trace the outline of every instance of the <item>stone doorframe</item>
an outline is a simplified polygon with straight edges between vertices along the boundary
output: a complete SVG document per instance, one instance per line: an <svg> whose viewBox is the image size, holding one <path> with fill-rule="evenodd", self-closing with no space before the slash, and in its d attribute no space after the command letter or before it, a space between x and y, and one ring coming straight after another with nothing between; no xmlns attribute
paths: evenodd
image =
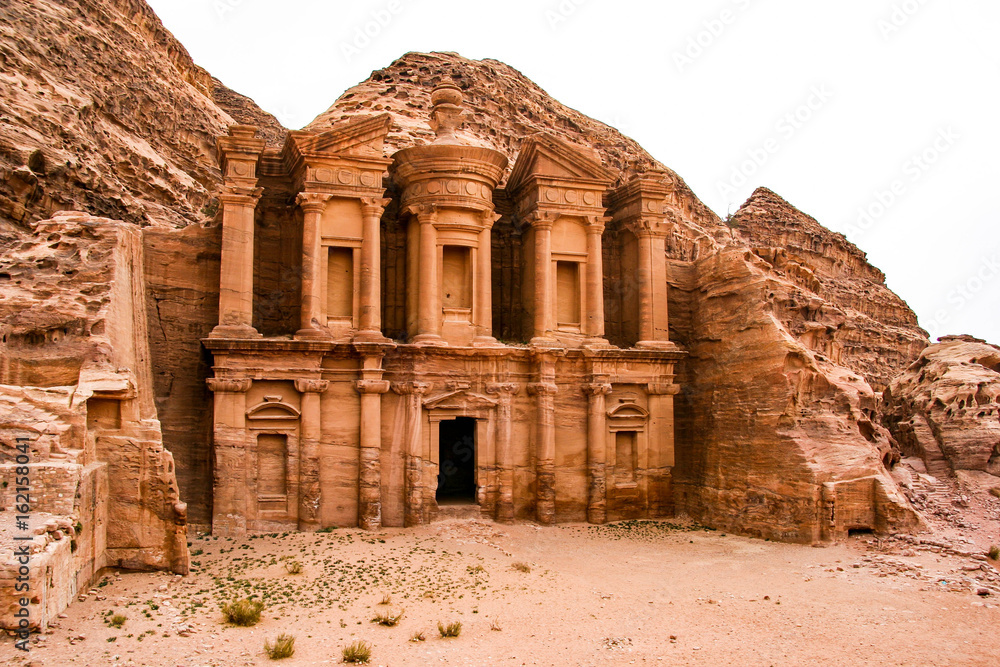
<svg viewBox="0 0 1000 667"><path fill-rule="evenodd" d="M426 460L431 464L426 472L431 473L425 487L424 500L428 508L432 508L432 514L437 512L437 475L440 463L439 454L440 422L462 417L475 419L475 462L476 502L485 516L494 516L499 489L496 456L497 410L500 400L470 391L471 383L455 382L448 385L444 391L429 396L422 401L425 422L428 427L428 439L426 445Z"/></svg>

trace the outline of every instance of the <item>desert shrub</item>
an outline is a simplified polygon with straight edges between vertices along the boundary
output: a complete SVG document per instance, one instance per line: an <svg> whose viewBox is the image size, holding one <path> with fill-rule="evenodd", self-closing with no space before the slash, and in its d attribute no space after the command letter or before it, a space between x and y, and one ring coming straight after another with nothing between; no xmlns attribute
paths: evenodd
<svg viewBox="0 0 1000 667"><path fill-rule="evenodd" d="M108 621L109 625L116 628L120 628L124 625L127 620L126 616L117 612L116 614L112 615Z"/></svg>
<svg viewBox="0 0 1000 667"><path fill-rule="evenodd" d="M391 605L392 601L392 597L391 594L385 594L382 599L382 600L377 604L386 606Z"/></svg>
<svg viewBox="0 0 1000 667"><path fill-rule="evenodd" d="M291 560L286 562L284 567L289 574L300 574L303 569L302 563L297 560Z"/></svg>
<svg viewBox="0 0 1000 667"><path fill-rule="evenodd" d="M516 562L512 564L512 568L518 571L526 573L531 573L531 568L527 563L521 562Z"/></svg>
<svg viewBox="0 0 1000 667"><path fill-rule="evenodd" d="M373 623L389 627L396 626L403 617L405 611L401 610L395 614L391 611L378 612L372 620Z"/></svg>
<svg viewBox="0 0 1000 667"><path fill-rule="evenodd" d="M222 604L221 610L225 621L234 625L247 627L252 626L260 621L261 614L265 605L260 601L245 598L228 603Z"/></svg>
<svg viewBox="0 0 1000 667"><path fill-rule="evenodd" d="M425 635L423 631L417 631L411 636L409 641L414 642L421 642L425 641Z"/></svg>
<svg viewBox="0 0 1000 667"><path fill-rule="evenodd" d="M1000 548L996 545L992 545L988 552L988 556L991 560L995 561L1000 560Z"/></svg>
<svg viewBox="0 0 1000 667"><path fill-rule="evenodd" d="M446 638L458 637L460 635L462 626L461 622L456 621L446 625L438 621L438 629L441 637Z"/></svg>
<svg viewBox="0 0 1000 667"><path fill-rule="evenodd" d="M360 664L367 664L371 658L371 646L363 641L357 641L345 647L342 651L343 663Z"/></svg>
<svg viewBox="0 0 1000 667"><path fill-rule="evenodd" d="M269 659L273 660L282 659L290 657L294 654L294 645L295 639L293 635L282 633L278 635L273 644L268 640L265 641L264 650Z"/></svg>

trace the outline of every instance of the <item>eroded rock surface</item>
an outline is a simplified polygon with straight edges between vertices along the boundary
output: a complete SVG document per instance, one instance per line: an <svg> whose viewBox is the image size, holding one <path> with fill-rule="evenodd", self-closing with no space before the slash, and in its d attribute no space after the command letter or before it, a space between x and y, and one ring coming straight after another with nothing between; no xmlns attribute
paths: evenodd
<svg viewBox="0 0 1000 667"><path fill-rule="evenodd" d="M6 250L0 260L0 275L5 276L0 301L0 476L4 481L0 499L5 515L14 515L22 501L15 492L23 478L29 479L31 517L26 528L5 524L5 539L38 529L39 516L50 515L55 523L36 536L30 566L33 595L31 624L43 628L100 569L107 566L187 572L186 506L180 499L172 456L164 447L154 405L145 308L144 260L141 231L132 224L61 211L54 219L38 222L34 235ZM12 587L0 587L0 624L16 628L17 597ZM5 548L0 579L12 578L19 565ZM46 583L46 569L59 574Z"/></svg>
<svg viewBox="0 0 1000 667"><path fill-rule="evenodd" d="M1000 348L970 336L947 336L925 349L918 359L890 384L884 395L886 422L906 454L922 458L930 474L944 478L954 471L980 471L1000 477Z"/></svg>
<svg viewBox="0 0 1000 667"><path fill-rule="evenodd" d="M913 361L928 342L926 332L918 326L916 316L906 303L886 286L884 273L867 262L866 254L840 234L832 232L766 188L759 188L728 222L740 237L748 242L756 254L771 265L774 272L799 289L783 291L777 298L785 325L807 347L863 375L876 391L881 391L893 377Z"/></svg>

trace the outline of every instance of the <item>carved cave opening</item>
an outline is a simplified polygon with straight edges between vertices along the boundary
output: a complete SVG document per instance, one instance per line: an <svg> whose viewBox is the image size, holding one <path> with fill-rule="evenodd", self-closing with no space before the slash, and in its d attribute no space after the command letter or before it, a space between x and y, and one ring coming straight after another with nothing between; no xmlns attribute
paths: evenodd
<svg viewBox="0 0 1000 667"><path fill-rule="evenodd" d="M468 417L459 417L455 419L439 422L439 469L436 499L441 504L467 504L474 503L476 498L475 461L475 440L476 420Z"/></svg>

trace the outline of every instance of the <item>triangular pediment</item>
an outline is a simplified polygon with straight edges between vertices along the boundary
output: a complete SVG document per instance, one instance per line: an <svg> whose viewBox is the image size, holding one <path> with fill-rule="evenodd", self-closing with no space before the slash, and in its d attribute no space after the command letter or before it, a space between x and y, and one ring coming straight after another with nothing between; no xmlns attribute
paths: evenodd
<svg viewBox="0 0 1000 667"><path fill-rule="evenodd" d="M320 133L301 131L290 131L286 142L285 151L292 158L304 155L324 153L329 155L383 158L384 142L392 122L390 114L381 114L376 116L361 116L348 120Z"/></svg>
<svg viewBox="0 0 1000 667"><path fill-rule="evenodd" d="M532 176L572 181L595 182L610 184L615 180L615 173L604 167L596 151L572 144L550 134L540 133L529 137L524 141L508 182L507 189L513 191L520 189Z"/></svg>
<svg viewBox="0 0 1000 667"><path fill-rule="evenodd" d="M454 409L487 408L495 407L498 404L496 400L486 396L464 390L454 390L431 396L424 400L423 404L426 409Z"/></svg>

